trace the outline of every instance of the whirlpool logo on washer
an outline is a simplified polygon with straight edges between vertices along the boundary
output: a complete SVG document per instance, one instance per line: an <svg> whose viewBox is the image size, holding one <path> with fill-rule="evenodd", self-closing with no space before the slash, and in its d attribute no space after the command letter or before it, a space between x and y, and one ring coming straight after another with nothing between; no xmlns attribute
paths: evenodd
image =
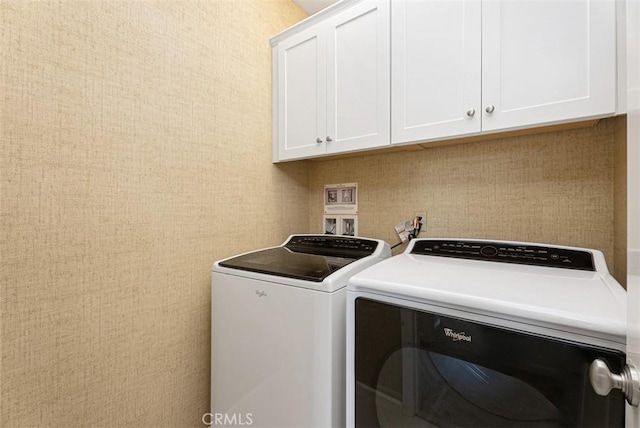
<svg viewBox="0 0 640 428"><path fill-rule="evenodd" d="M468 335L464 332L454 332L452 329L444 327L444 335L450 338L455 342L456 341L461 341L472 342L472 336Z"/></svg>

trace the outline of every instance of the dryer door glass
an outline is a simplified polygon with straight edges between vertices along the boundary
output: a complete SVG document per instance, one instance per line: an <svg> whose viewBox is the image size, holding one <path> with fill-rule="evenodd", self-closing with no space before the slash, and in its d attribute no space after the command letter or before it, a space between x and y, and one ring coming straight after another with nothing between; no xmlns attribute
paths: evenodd
<svg viewBox="0 0 640 428"><path fill-rule="evenodd" d="M624 399L619 392L604 398L594 394L588 379L589 365L594 358L604 359L612 368L619 369L624 363L624 353L529 334L359 298L356 302L355 347L355 404L356 426L361 427L597 427L624 427Z"/></svg>

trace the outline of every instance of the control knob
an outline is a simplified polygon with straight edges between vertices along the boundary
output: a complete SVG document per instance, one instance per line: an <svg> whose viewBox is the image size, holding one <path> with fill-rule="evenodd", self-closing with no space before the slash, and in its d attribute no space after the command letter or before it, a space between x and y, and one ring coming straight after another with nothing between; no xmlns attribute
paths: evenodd
<svg viewBox="0 0 640 428"><path fill-rule="evenodd" d="M486 257L493 257L497 255L498 251L496 247L492 246L483 246L480 250L481 255L485 256Z"/></svg>

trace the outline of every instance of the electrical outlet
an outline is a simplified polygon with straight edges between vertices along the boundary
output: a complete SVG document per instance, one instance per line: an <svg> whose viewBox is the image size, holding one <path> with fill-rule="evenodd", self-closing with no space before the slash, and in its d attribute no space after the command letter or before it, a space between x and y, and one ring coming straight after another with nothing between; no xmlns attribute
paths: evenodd
<svg viewBox="0 0 640 428"><path fill-rule="evenodd" d="M422 225L420 233L424 233L426 230L426 219L427 219L426 215L426 211L417 211L417 209L414 213L414 218L416 217L420 217Z"/></svg>

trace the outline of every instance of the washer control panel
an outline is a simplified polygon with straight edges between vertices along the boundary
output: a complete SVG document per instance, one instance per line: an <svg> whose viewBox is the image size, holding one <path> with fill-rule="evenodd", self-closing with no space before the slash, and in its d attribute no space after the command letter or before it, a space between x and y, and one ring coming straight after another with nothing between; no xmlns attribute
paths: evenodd
<svg viewBox="0 0 640 428"><path fill-rule="evenodd" d="M340 256L338 257L360 258L368 256L374 253L378 247L379 243L374 240L363 239L344 236L326 235L299 235L292 236L284 246L294 251L302 252L310 254Z"/></svg>
<svg viewBox="0 0 640 428"><path fill-rule="evenodd" d="M416 241L410 253L415 254L501 262L582 270L595 271L592 254L588 251L575 250L567 248L526 244L519 244L497 241L455 240L420 239Z"/></svg>

